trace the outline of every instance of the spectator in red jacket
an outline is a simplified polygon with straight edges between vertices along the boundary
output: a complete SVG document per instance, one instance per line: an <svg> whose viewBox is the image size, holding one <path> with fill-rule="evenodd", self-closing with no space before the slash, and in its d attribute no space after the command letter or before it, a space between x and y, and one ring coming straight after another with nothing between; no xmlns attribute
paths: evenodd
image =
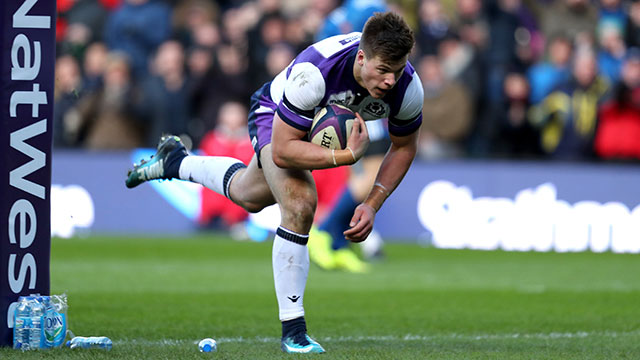
<svg viewBox="0 0 640 360"><path fill-rule="evenodd" d="M602 158L633 159L640 159L640 49L634 48L628 51L627 57L623 65L621 76L621 81L614 90L614 97L600 108L600 121L595 140L595 150L597 155Z"/></svg>

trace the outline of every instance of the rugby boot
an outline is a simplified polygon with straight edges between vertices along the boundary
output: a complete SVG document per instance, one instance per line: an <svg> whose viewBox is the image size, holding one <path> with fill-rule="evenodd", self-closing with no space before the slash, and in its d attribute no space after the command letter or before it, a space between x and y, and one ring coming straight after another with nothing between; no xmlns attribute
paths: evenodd
<svg viewBox="0 0 640 360"><path fill-rule="evenodd" d="M362 273L369 273L371 270L371 266L366 262L360 259L354 251L348 248L343 248L335 251L334 259L336 268L347 271L347 272L364 274Z"/></svg>
<svg viewBox="0 0 640 360"><path fill-rule="evenodd" d="M185 147L178 136L169 135L161 137L156 153L148 160L143 160L138 164L134 164L133 169L128 171L128 177L125 182L127 188L133 188L146 181L160 179L170 179L178 177L178 170L180 163L184 157L188 155L187 151Z"/></svg>
<svg viewBox="0 0 640 360"><path fill-rule="evenodd" d="M283 352L288 353L325 353L324 348L317 342L310 337L303 331L302 331L290 337L283 338L281 342L281 348Z"/></svg>

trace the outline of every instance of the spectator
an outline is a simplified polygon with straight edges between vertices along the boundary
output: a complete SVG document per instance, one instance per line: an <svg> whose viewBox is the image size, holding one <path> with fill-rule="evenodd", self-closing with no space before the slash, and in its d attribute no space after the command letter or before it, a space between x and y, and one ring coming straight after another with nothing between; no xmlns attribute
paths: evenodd
<svg viewBox="0 0 640 360"><path fill-rule="evenodd" d="M193 30L192 34L192 38L191 46L197 46L210 48L212 49L219 45L221 41L221 37L219 29L217 25L213 22L207 22L196 26Z"/></svg>
<svg viewBox="0 0 640 360"><path fill-rule="evenodd" d="M544 54L544 45L545 39L539 27L539 22L535 15L527 5L521 0L509 0L515 4L516 8L516 15L518 18L520 26L516 31L515 36L517 46L516 51L519 61L527 67L541 58Z"/></svg>
<svg viewBox="0 0 640 360"><path fill-rule="evenodd" d="M79 65L75 57L68 55L63 55L56 60L55 69L54 100L53 129L53 143L55 147L72 146L77 145L68 135L65 131L64 117L77 103L80 98L82 91L82 80Z"/></svg>
<svg viewBox="0 0 640 360"><path fill-rule="evenodd" d="M629 5L628 18L626 23L625 32L625 41L628 47L640 47L640 0L632 0Z"/></svg>
<svg viewBox="0 0 640 360"><path fill-rule="evenodd" d="M177 40L169 40L160 45L152 61L150 74L142 84L143 94L142 109L148 129L145 145L153 147L157 138L167 133L183 135L187 133L189 119L188 80L185 68L185 54L182 46Z"/></svg>
<svg viewBox="0 0 640 360"><path fill-rule="evenodd" d="M65 115L65 127L70 139L90 149L131 149L143 145L143 136L145 128L136 116L136 93L131 76L128 58L123 53L111 53L107 59L104 76L104 85L99 91L89 94L80 101L74 109Z"/></svg>
<svg viewBox="0 0 640 360"><path fill-rule="evenodd" d="M438 56L441 62L442 70L446 79L458 81L466 87L470 93L473 99L480 99L483 91L484 82L482 62L474 48L469 44L461 41L460 37L455 33L448 33L446 37L442 40L438 48Z"/></svg>
<svg viewBox="0 0 640 360"><path fill-rule="evenodd" d="M289 44L293 48L296 53L300 52L313 43L314 36L317 25L309 22L306 18L311 11L310 9L305 9L299 13L288 16L287 19L285 33L285 42Z"/></svg>
<svg viewBox="0 0 640 360"><path fill-rule="evenodd" d="M626 46L623 39L620 28L611 23L604 23L599 26L598 33L599 46L598 55L598 60L599 72L613 84L619 81L620 76L620 72L626 51Z"/></svg>
<svg viewBox="0 0 640 360"><path fill-rule="evenodd" d="M249 51L248 56L248 78L250 79L252 88L259 88L265 82L271 79L266 73L266 68L265 59L270 47L276 44L284 42L285 38L286 21L281 13L270 13L261 18L256 27L250 30L248 34L248 47Z"/></svg>
<svg viewBox="0 0 640 360"><path fill-rule="evenodd" d="M438 58L434 56L424 56L418 64L418 71L423 84L425 98L424 102L423 121L420 135L419 154L421 158L431 160L447 158L460 157L465 154L466 143L467 137L473 127L473 102L467 89L455 79L447 79L444 75Z"/></svg>
<svg viewBox="0 0 640 360"><path fill-rule="evenodd" d="M89 45L85 53L83 64L83 71L84 75L83 80L83 89L88 92L98 91L103 85L103 77L108 56L108 50L104 43L100 42L95 42Z"/></svg>
<svg viewBox="0 0 640 360"><path fill-rule="evenodd" d="M567 82L571 75L570 64L572 53L572 47L571 42L568 37L558 34L550 39L548 44L547 59L539 62L530 67L527 72L527 76L530 83L530 99L532 104L537 104L561 83Z"/></svg>
<svg viewBox="0 0 640 360"><path fill-rule="evenodd" d="M450 22L445 13L439 0L421 0L419 7L419 20L418 29L416 33L417 39L417 45L422 55L437 55L438 47L439 44L451 29Z"/></svg>
<svg viewBox="0 0 640 360"><path fill-rule="evenodd" d="M490 105L485 116L489 118L484 122L492 127L486 131L490 140L492 155L500 157L530 157L540 155L539 142L539 136L528 120L529 100L529 83L525 75L518 71L509 71L505 77L503 84L504 100L500 103Z"/></svg>
<svg viewBox="0 0 640 360"><path fill-rule="evenodd" d="M453 81L465 87L472 100L472 105L475 113L482 113L484 104L484 91L485 83L484 70L482 62L475 49L472 45L462 42L456 33L449 33L441 42L438 48L438 55L443 75L446 81ZM479 132L472 130L467 143L469 154L474 156L485 155L487 151L486 138ZM473 121L473 127L482 126L479 121Z"/></svg>
<svg viewBox="0 0 640 360"><path fill-rule="evenodd" d="M107 9L103 3L97 0L60 0L56 1L58 17L56 21L56 30L57 52L60 54L73 54L80 62L85 49L91 42L98 41L102 38L103 30Z"/></svg>
<svg viewBox="0 0 640 360"><path fill-rule="evenodd" d="M269 78L273 78L284 69L291 63L295 57L296 53L289 44L285 43L278 43L280 44L275 44L269 48L265 60L265 64L266 72Z"/></svg>
<svg viewBox="0 0 640 360"><path fill-rule="evenodd" d="M483 4L481 0L457 0L456 4L457 10L457 17L455 23L455 27L462 41L473 46L476 51L483 53L489 41L489 24L483 10Z"/></svg>
<svg viewBox="0 0 640 360"><path fill-rule="evenodd" d="M188 0L186 1L180 1L173 10L173 26L174 36L182 43L185 48L189 48L193 46L203 46L214 47L220 40L220 36L217 24L219 11L215 2L204 0Z"/></svg>
<svg viewBox="0 0 640 360"><path fill-rule="evenodd" d="M549 4L543 3L538 0L524 0L527 5L534 13L539 21L539 26L546 40L557 34L565 34L573 41L580 36L585 36L593 39L595 35L596 26L598 22L598 11L595 5L591 4L589 0L554 0Z"/></svg>
<svg viewBox="0 0 640 360"><path fill-rule="evenodd" d="M171 31L170 16L170 8L163 2L159 0L127 0L108 17L105 29L104 38L109 49L124 52L131 60L134 78L142 79L148 74L148 60L160 44L168 39Z"/></svg>
<svg viewBox="0 0 640 360"><path fill-rule="evenodd" d="M487 100L492 106L503 102L503 85L505 77L509 70L518 64L516 34L517 29L521 26L517 13L520 7L520 0L497 0L487 5L487 20L489 24L489 34L485 57L487 76Z"/></svg>
<svg viewBox="0 0 640 360"><path fill-rule="evenodd" d="M255 11L254 7L246 5L242 7L229 9L222 14L222 34L223 42L231 44L237 48L243 50L246 54L247 42L248 42L247 35L248 28L255 25L257 23L259 14Z"/></svg>
<svg viewBox="0 0 640 360"><path fill-rule="evenodd" d="M214 83L212 79L214 70L214 50L206 47L192 47L187 54L187 68L190 80L188 87L189 114L190 120L188 126L188 133L193 135L193 141L195 145L199 144L204 134L213 127L207 126L207 119L217 117L214 110L212 98L215 87L219 87L219 84Z"/></svg>
<svg viewBox="0 0 640 360"><path fill-rule="evenodd" d="M316 36L316 41L332 36L342 34L346 34L352 32L361 32L368 17L375 12L383 12L388 10L384 0L344 0L343 4L332 11L326 16L326 19L318 32Z"/></svg>
<svg viewBox="0 0 640 360"><path fill-rule="evenodd" d="M243 99L248 101L251 91L246 73L246 59L239 48L233 45L225 43L219 46L214 55L213 66L209 71L196 73L190 85L189 99L192 118L190 125L192 129L191 133L194 137L194 143L198 143L206 131L215 128L220 106L227 101L233 99ZM208 54L203 53L198 56L207 57ZM202 63L210 60L202 59ZM193 69L193 63L189 67ZM196 128L202 130L196 132Z"/></svg>
<svg viewBox="0 0 640 360"><path fill-rule="evenodd" d="M622 67L621 83L617 84L613 92L614 97L600 108L600 122L596 133L595 144L595 149L598 156L607 159L631 159L640 160L640 49L631 48Z"/></svg>
<svg viewBox="0 0 640 360"><path fill-rule="evenodd" d="M572 66L572 78L546 97L540 105L533 110L532 120L541 130L541 145L543 150L554 158L565 159L587 159L593 157L593 140L597 123L597 109L607 95L609 86L606 80L598 74L595 54L589 48L580 48L575 53Z"/></svg>
<svg viewBox="0 0 640 360"><path fill-rule="evenodd" d="M614 26L622 32L626 24L627 18L627 14L626 14L621 0L599 0L599 16L598 25L599 27L604 24L609 24Z"/></svg>

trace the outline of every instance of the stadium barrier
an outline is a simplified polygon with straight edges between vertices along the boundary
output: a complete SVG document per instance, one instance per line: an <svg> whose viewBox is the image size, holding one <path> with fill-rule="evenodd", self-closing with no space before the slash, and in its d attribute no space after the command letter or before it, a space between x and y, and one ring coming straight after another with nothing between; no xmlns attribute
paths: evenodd
<svg viewBox="0 0 640 360"><path fill-rule="evenodd" d="M392 241L411 241L443 248L497 249L524 251L591 251L640 252L640 168L632 164L484 161L460 161L415 163L400 186L384 205L376 219L376 227L383 237ZM69 236L78 231L100 233L131 233L179 236L197 231L196 219L201 205L200 186L182 181L151 182L130 190L124 187L125 174L132 162L150 154L152 150L139 150L132 153L56 152L54 157L52 198L53 220L53 235ZM278 213L268 212L259 224L278 223Z"/></svg>
<svg viewBox="0 0 640 360"><path fill-rule="evenodd" d="M12 345L13 310L18 296L36 293L49 294L50 214L51 153L55 46L55 26L56 2L52 0L3 0L0 4L1 21L0 30L2 65L0 103L2 108L0 118L0 172L3 176L0 186L0 215L3 225L0 229L0 254L2 273L0 284L0 346Z"/></svg>

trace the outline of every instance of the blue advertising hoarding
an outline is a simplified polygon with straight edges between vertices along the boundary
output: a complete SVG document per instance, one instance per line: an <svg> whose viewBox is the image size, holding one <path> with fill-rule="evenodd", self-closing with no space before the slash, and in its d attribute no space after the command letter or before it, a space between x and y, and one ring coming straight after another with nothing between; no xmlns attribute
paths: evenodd
<svg viewBox="0 0 640 360"><path fill-rule="evenodd" d="M415 162L403 181L378 213L375 226L383 238L392 241L409 241L445 248L498 249L528 251L593 251L640 252L640 166L634 164L487 161L461 160L431 163ZM181 181L153 181L129 190L124 185L127 168L144 156L139 150L132 152L54 152L53 186L52 195L55 217L52 222L56 236L72 235L74 227L85 232L181 236L198 231L197 220L202 200L199 185ZM252 225L275 229L279 222L278 211L266 211L256 216L251 216ZM154 151L147 150L146 157Z"/></svg>
<svg viewBox="0 0 640 360"><path fill-rule="evenodd" d="M451 161L431 164L418 164L411 169L403 182L381 210L377 218L377 226L382 235L416 239L420 242L442 248L497 249L527 251L593 251L640 252L640 166L635 164L483 161Z"/></svg>
<svg viewBox="0 0 640 360"><path fill-rule="evenodd" d="M12 315L15 302L19 296L35 293L49 294L50 211L51 154L55 44L55 19L56 3L52 0L4 0L0 3L1 23L0 36L2 44L1 59L1 81L0 152L0 172L2 179L0 186L0 221L4 224L0 228L0 254L2 274L0 282L0 346L11 345L13 320Z"/></svg>

